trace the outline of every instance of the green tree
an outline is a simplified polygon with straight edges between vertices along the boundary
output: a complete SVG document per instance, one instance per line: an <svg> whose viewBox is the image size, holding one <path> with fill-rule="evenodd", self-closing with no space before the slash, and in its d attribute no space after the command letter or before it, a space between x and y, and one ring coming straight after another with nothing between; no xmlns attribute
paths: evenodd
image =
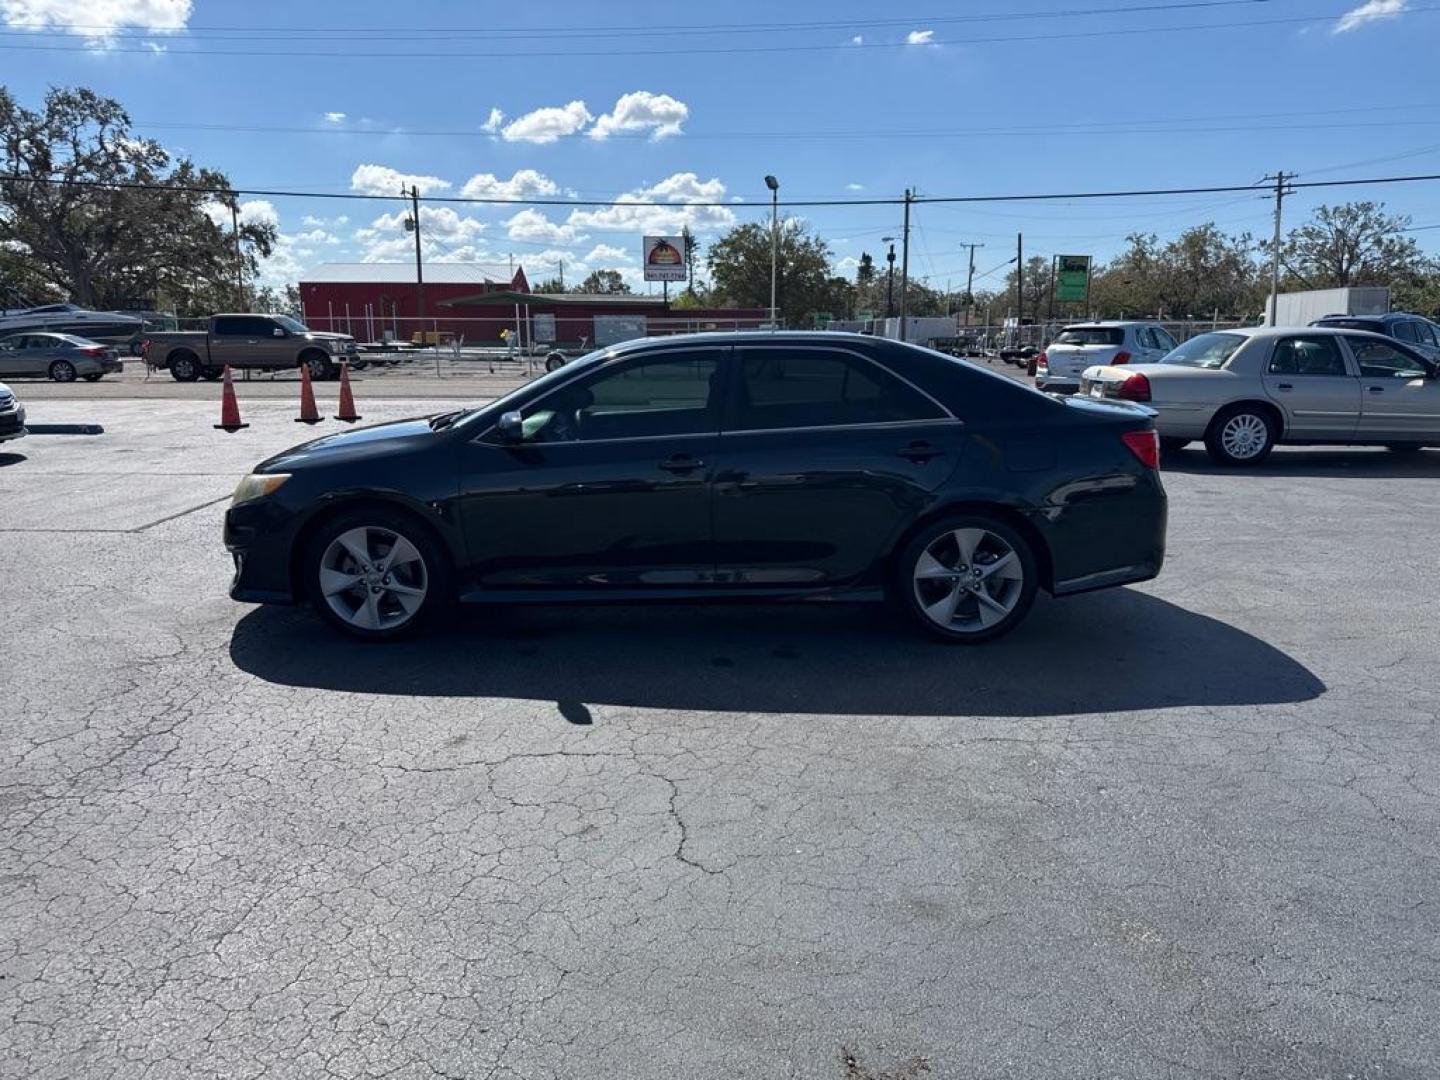
<svg viewBox="0 0 1440 1080"><path fill-rule="evenodd" d="M255 292L251 306L254 311L263 313L286 314L298 318L302 318L303 308L299 288L297 284L287 284L278 289L271 286L263 286Z"/></svg>
<svg viewBox="0 0 1440 1080"><path fill-rule="evenodd" d="M873 258L868 252L862 252L856 268L856 282L857 288L864 288L874 284L876 277L876 270Z"/></svg>
<svg viewBox="0 0 1440 1080"><path fill-rule="evenodd" d="M533 287L532 292L539 294L561 294L566 292L566 288L558 276L543 280Z"/></svg>
<svg viewBox="0 0 1440 1080"><path fill-rule="evenodd" d="M1224 317L1243 318L1258 310L1262 293L1257 244L1250 235L1228 236L1211 222L1184 230L1175 238L1162 244L1155 234L1135 234L1129 237L1127 249L1096 272L1092 280L1090 309L1100 316L1157 315L1174 318L1209 317L1218 312Z"/></svg>
<svg viewBox="0 0 1440 1080"><path fill-rule="evenodd" d="M29 265L16 283L32 291L63 295L84 306L113 306L139 297L185 309L233 306L237 272L253 278L260 259L271 254L278 233L275 224L253 220L240 223L240 255L225 219L238 200L223 173L174 158L155 141L133 137L129 117L119 103L86 89L50 89L38 111L25 108L2 86L0 90L0 184L0 248Z"/></svg>
<svg viewBox="0 0 1440 1080"><path fill-rule="evenodd" d="M576 291L583 294L617 295L630 294L632 290L618 271L611 269L594 270L581 282Z"/></svg>
<svg viewBox="0 0 1440 1080"><path fill-rule="evenodd" d="M1321 206L1309 221L1290 232L1281 245L1281 262L1288 279L1285 285L1315 288L1374 285L1393 286L1410 283L1435 272L1434 264L1423 256L1415 240L1405 232L1412 222L1408 216L1386 214L1383 204L1363 201L1336 206Z"/></svg>
<svg viewBox="0 0 1440 1080"><path fill-rule="evenodd" d="M781 318L788 324L798 326L811 324L816 313L845 314L854 306L850 283L830 272L831 253L827 244L799 221L789 220L780 223L778 247L777 304ZM750 223L738 226L711 245L706 257L714 292L722 302L739 307L768 308L770 303L771 268L771 237L769 224Z"/></svg>

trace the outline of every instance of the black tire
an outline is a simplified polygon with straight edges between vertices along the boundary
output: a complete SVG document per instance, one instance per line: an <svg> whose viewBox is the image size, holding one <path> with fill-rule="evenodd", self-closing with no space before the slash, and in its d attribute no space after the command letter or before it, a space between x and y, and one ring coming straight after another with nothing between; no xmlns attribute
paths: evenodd
<svg viewBox="0 0 1440 1080"><path fill-rule="evenodd" d="M98 382L102 377L102 373L91 373L83 376L84 380L90 383Z"/></svg>
<svg viewBox="0 0 1440 1080"><path fill-rule="evenodd" d="M322 525L310 539L303 557L303 590L326 623L345 635L371 641L399 640L417 634L454 605L453 570L447 553L418 518L402 510L381 506L364 506L342 512ZM416 578L412 563L406 563L405 587L413 587L422 582L425 594L418 608L401 622L372 629L347 620L330 602L321 585L321 570L333 543L343 534L358 529L369 530L373 547L366 545L373 555L383 557L383 544L387 533L405 538L418 553L424 576ZM358 613L364 605L366 584L358 580L352 590L334 594L336 606ZM388 578L373 584L381 589L377 601L377 616L383 620L403 614L401 602L382 587ZM345 572L350 572L354 561L350 556Z"/></svg>
<svg viewBox="0 0 1440 1080"><path fill-rule="evenodd" d="M1184 450L1193 440L1187 438L1173 437L1160 437L1159 442L1163 454L1173 454Z"/></svg>
<svg viewBox="0 0 1440 1080"><path fill-rule="evenodd" d="M352 371L364 371L369 365L369 360L358 359L348 362Z"/></svg>
<svg viewBox="0 0 1440 1080"><path fill-rule="evenodd" d="M547 355L545 362L545 370L548 372L554 371L563 366L566 362L566 357L561 353L557 351Z"/></svg>
<svg viewBox="0 0 1440 1080"><path fill-rule="evenodd" d="M1393 443L1387 445L1387 449L1394 454L1405 456L1416 454L1424 450L1425 446L1423 444L1411 443Z"/></svg>
<svg viewBox="0 0 1440 1080"><path fill-rule="evenodd" d="M299 363L309 369L312 380L321 381L335 377L336 370L328 355L317 352L310 352L300 357Z"/></svg>
<svg viewBox="0 0 1440 1080"><path fill-rule="evenodd" d="M173 379L182 382L195 382L201 376L201 366L197 356L190 353L180 353L170 358L168 365Z"/></svg>
<svg viewBox="0 0 1440 1080"><path fill-rule="evenodd" d="M993 640L1016 628L1032 606L1039 582L1038 561L1029 539L1002 518L979 512L968 512L947 516L924 527L902 547L896 559L892 587L895 598L920 629L936 639L955 644L972 644ZM953 535L958 531L984 533L986 538L972 547L969 562ZM1015 557L1003 576L991 576L987 581L973 582L986 568L1004 562L1007 551ZM931 560L954 577L923 577L924 560ZM943 623L927 610L951 600L948 622ZM995 621L986 623L986 616L998 614L996 605L1009 610ZM982 589L991 602L982 605L979 593ZM1018 566L1018 580L1008 574Z"/></svg>
<svg viewBox="0 0 1440 1080"><path fill-rule="evenodd" d="M75 366L67 360L60 359L52 362L48 370L49 379L58 383L67 383L75 381L77 374Z"/></svg>
<svg viewBox="0 0 1440 1080"><path fill-rule="evenodd" d="M213 382L219 380L223 377L224 371L223 367L212 367L204 367L201 372L201 376L204 380Z"/></svg>
<svg viewBox="0 0 1440 1080"><path fill-rule="evenodd" d="M1219 464L1231 467L1253 467L1264 461L1273 449L1277 435L1275 418L1266 408L1241 403L1221 410L1212 421L1205 436L1205 445L1212 460ZM1254 448L1241 454L1236 450L1241 446ZM1232 425L1236 425L1233 440L1229 433Z"/></svg>

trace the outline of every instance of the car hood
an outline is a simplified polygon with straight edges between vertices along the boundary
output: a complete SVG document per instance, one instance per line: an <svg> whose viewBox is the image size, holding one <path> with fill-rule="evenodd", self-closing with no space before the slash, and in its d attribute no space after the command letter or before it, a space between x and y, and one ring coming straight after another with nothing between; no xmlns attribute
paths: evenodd
<svg viewBox="0 0 1440 1080"><path fill-rule="evenodd" d="M321 332L311 331L305 335L308 339L320 341L353 340L352 335L329 332Z"/></svg>
<svg viewBox="0 0 1440 1080"><path fill-rule="evenodd" d="M423 449L434 444L439 435L432 427L428 417L390 422L325 436L291 448L266 460L256 467L255 472L290 472L298 469L360 460Z"/></svg>

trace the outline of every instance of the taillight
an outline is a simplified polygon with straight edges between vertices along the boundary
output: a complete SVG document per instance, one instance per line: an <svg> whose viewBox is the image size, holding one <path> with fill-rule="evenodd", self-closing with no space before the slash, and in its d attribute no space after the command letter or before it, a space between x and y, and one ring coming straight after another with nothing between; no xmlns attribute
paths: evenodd
<svg viewBox="0 0 1440 1080"><path fill-rule="evenodd" d="M1151 390L1149 380L1144 374L1136 373L1126 378L1120 385L1116 391L1115 396L1121 399L1138 402L1149 402L1151 398Z"/></svg>
<svg viewBox="0 0 1440 1080"><path fill-rule="evenodd" d="M105 348L102 346L93 346L81 349L82 354L91 357L103 357L105 354Z"/></svg>
<svg viewBox="0 0 1440 1080"><path fill-rule="evenodd" d="M1141 463L1148 468L1159 469L1160 453L1158 433L1153 429L1147 430L1129 431L1122 433L1121 439Z"/></svg>
<svg viewBox="0 0 1440 1080"><path fill-rule="evenodd" d="M1048 372L1048 358L1045 351L1041 351L1036 362L1037 373L1043 370Z"/></svg>
<svg viewBox="0 0 1440 1080"><path fill-rule="evenodd" d="M1123 365L1129 363L1132 358L1131 354L1127 351L1121 350L1114 357L1110 362L1113 365Z"/></svg>

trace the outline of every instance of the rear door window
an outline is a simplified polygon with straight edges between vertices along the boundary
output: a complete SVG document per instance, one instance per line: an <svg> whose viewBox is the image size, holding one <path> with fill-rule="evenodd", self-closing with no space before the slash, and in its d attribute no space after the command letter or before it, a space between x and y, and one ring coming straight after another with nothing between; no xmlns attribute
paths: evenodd
<svg viewBox="0 0 1440 1080"><path fill-rule="evenodd" d="M1119 327L1066 327L1055 339L1055 344L1070 345L1087 345L1118 346L1123 343L1124 331Z"/></svg>
<svg viewBox="0 0 1440 1080"><path fill-rule="evenodd" d="M1418 336L1415 322L1407 320L1402 320L1393 324L1392 331L1394 339L1411 343L1418 343Z"/></svg>
<svg viewBox="0 0 1440 1080"><path fill-rule="evenodd" d="M776 347L738 350L739 383L732 421L725 426L730 430L767 430L861 425L949 419L949 414L929 397L875 363L852 354L828 350Z"/></svg>
<svg viewBox="0 0 1440 1080"><path fill-rule="evenodd" d="M232 337L242 337L249 336L248 319L241 316L223 316L215 318L212 327L213 334L217 336Z"/></svg>
<svg viewBox="0 0 1440 1080"><path fill-rule="evenodd" d="M1293 376L1347 376L1348 372L1335 337L1318 335L1282 339L1274 346L1268 370L1270 374Z"/></svg>

